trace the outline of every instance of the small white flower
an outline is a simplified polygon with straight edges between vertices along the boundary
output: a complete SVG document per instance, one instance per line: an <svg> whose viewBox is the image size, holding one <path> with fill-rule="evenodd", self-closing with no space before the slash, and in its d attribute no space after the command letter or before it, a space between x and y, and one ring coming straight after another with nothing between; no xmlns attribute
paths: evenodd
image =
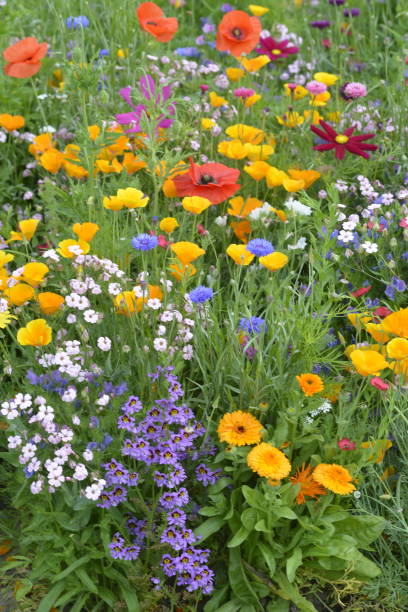
<svg viewBox="0 0 408 612"><path fill-rule="evenodd" d="M229 216L225 215L223 216L219 216L215 218L215 223L220 227L225 227L227 223L228 217Z"/></svg>
<svg viewBox="0 0 408 612"><path fill-rule="evenodd" d="M156 310L160 309L161 305L161 301L157 298L149 298L147 301L147 306L152 309L155 310Z"/></svg>
<svg viewBox="0 0 408 612"><path fill-rule="evenodd" d="M290 250L295 250L300 249L298 250L303 250L305 249L307 245L307 241L305 237L300 237L296 244L292 245L288 245L287 249L288 248Z"/></svg>
<svg viewBox="0 0 408 612"><path fill-rule="evenodd" d="M111 341L109 337L101 337L103 336L99 337L97 341L97 345L99 349L106 352L110 350L111 348Z"/></svg>
<svg viewBox="0 0 408 612"><path fill-rule="evenodd" d="M303 204L299 201L293 198L289 198L284 204L286 208L302 216L310 216L312 213L312 208Z"/></svg>
<svg viewBox="0 0 408 612"><path fill-rule="evenodd" d="M354 237L353 233L351 231L341 230L339 233L338 238L340 241L346 244L346 243L351 242L353 241Z"/></svg>
<svg viewBox="0 0 408 612"><path fill-rule="evenodd" d="M375 243L369 241L365 241L361 246L367 254L375 253L378 252L378 245Z"/></svg>
<svg viewBox="0 0 408 612"><path fill-rule="evenodd" d="M99 313L92 309L89 309L84 311L83 316L84 314L84 320L88 323L93 324L98 322L99 318Z"/></svg>
<svg viewBox="0 0 408 612"><path fill-rule="evenodd" d="M167 348L167 340L163 338L158 338L155 338L153 344L156 351L162 352L166 350Z"/></svg>
<svg viewBox="0 0 408 612"><path fill-rule="evenodd" d="M41 480L36 480L38 481L33 481L30 486L31 493L33 494L37 494L42 490L43 486L43 481Z"/></svg>

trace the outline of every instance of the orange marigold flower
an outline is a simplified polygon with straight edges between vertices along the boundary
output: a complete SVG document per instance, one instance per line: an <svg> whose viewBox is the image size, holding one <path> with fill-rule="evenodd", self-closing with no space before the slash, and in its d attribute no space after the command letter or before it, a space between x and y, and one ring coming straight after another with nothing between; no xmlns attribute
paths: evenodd
<svg viewBox="0 0 408 612"><path fill-rule="evenodd" d="M269 478L275 480L280 480L289 475L291 469L291 465L284 453L275 447L268 443L261 443L254 447L248 454L247 459L247 463L251 470L258 474L260 476Z"/></svg>
<svg viewBox="0 0 408 612"><path fill-rule="evenodd" d="M220 421L217 431L220 441L226 442L232 446L241 446L260 443L261 437L262 425L252 414L239 410L224 415Z"/></svg>
<svg viewBox="0 0 408 612"><path fill-rule="evenodd" d="M255 48L259 41L262 26L260 20L256 17L252 17L243 11L237 10L233 10L225 14L218 27L216 39L216 48L220 51L228 51L235 57L239 57L244 53L248 54Z"/></svg>
<svg viewBox="0 0 408 612"><path fill-rule="evenodd" d="M324 489L312 476L313 466L303 464L301 468L298 469L294 476L290 477L290 479L293 485L301 485L298 494L297 492L296 500L298 504L302 504L306 502L306 497L317 499L319 495L325 495L326 493Z"/></svg>
<svg viewBox="0 0 408 612"><path fill-rule="evenodd" d="M314 470L312 476L315 481L331 491L340 495L346 495L355 490L355 486L352 483L352 477L348 470L341 466L336 464L330 464L320 463Z"/></svg>
<svg viewBox="0 0 408 612"><path fill-rule="evenodd" d="M324 389L324 385L322 380L317 374L307 373L296 376L299 385L306 396L312 396L317 393L318 393Z"/></svg>

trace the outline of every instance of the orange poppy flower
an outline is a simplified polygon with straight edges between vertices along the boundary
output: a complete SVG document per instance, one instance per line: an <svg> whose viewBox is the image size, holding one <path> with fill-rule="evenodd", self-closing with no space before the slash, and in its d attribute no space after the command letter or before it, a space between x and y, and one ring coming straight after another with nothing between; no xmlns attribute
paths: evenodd
<svg viewBox="0 0 408 612"><path fill-rule="evenodd" d="M174 37L178 29L178 20L175 18L168 18L164 17L163 10L153 2L143 2L137 9L137 15L141 28L153 36L157 40L160 42L168 42Z"/></svg>
<svg viewBox="0 0 408 612"><path fill-rule="evenodd" d="M177 193L177 197L192 196L198 196L206 198L213 204L218 204L235 194L240 189L240 185L236 183L240 174L239 170L217 163L208 163L198 166L190 159L190 170L184 174L176 176L172 179Z"/></svg>
<svg viewBox="0 0 408 612"><path fill-rule="evenodd" d="M244 53L248 54L255 48L259 41L262 25L257 17L252 17L243 11L235 10L225 14L218 27L216 39L216 48L220 51L228 51L235 57L239 57Z"/></svg>
<svg viewBox="0 0 408 612"><path fill-rule="evenodd" d="M36 38L31 37L27 37L10 46L3 51L3 56L7 63L3 68L5 75L17 78L25 78L33 76L40 70L41 66L40 60L46 55L48 48L48 43L39 43Z"/></svg>

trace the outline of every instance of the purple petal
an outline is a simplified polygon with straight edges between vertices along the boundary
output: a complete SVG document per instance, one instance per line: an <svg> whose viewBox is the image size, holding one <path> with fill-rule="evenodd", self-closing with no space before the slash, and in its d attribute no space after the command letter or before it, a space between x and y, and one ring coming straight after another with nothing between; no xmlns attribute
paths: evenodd
<svg viewBox="0 0 408 612"><path fill-rule="evenodd" d="M123 88L119 91L119 95L133 108L136 108L132 101L131 96L131 90L132 90L131 86L126 86L128 87Z"/></svg>
<svg viewBox="0 0 408 612"><path fill-rule="evenodd" d="M155 94L155 82L152 76L150 75L145 75L147 76L142 76L139 81L142 93L145 98L145 99L150 100Z"/></svg>
<svg viewBox="0 0 408 612"><path fill-rule="evenodd" d="M161 97L163 102L167 100L170 97L171 93L171 88L169 85L162 87L162 92Z"/></svg>

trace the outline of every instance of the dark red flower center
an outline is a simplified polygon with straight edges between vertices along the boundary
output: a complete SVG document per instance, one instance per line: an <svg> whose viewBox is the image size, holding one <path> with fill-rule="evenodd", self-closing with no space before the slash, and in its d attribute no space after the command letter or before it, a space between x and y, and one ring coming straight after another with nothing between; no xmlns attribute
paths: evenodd
<svg viewBox="0 0 408 612"><path fill-rule="evenodd" d="M236 27L232 29L231 33L235 39L239 40L243 37L243 33L242 30L237 27Z"/></svg>
<svg viewBox="0 0 408 612"><path fill-rule="evenodd" d="M216 183L216 181L214 177L212 175L208 174L203 174L205 175L201 175L199 182L202 185L207 185L210 183Z"/></svg>
<svg viewBox="0 0 408 612"><path fill-rule="evenodd" d="M149 25L157 26L158 25L157 22L151 21L147 21L146 24Z"/></svg>
<svg viewBox="0 0 408 612"><path fill-rule="evenodd" d="M237 429L238 433L244 433L245 431L245 430L244 426L240 425L242 426L238 426Z"/></svg>

